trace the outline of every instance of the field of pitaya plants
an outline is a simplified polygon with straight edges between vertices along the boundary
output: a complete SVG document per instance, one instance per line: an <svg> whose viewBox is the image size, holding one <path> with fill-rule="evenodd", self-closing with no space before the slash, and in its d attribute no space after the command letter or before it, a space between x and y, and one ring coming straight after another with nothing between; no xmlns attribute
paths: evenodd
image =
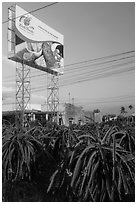
<svg viewBox="0 0 137 204"><path fill-rule="evenodd" d="M60 126L54 123L47 123L44 125L38 124L34 124L29 127L18 127L14 124L10 124L9 122L3 121L2 134L2 180L2 192L3 202L76 202L114 202L126 202L135 201L135 123L128 124L124 122L113 121L100 123L101 124L94 123L82 125L71 125L70 127Z"/></svg>

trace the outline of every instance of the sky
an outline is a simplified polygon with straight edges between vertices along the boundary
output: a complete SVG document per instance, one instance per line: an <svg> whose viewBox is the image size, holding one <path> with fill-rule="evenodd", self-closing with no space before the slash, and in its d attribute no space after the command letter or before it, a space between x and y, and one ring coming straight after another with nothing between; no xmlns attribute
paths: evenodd
<svg viewBox="0 0 137 204"><path fill-rule="evenodd" d="M100 109L104 114L109 113L120 113L120 107L125 106L128 112L128 106L131 105L135 106L135 72L134 58L123 61L126 65L121 65L119 69L121 73L110 75L103 77L93 77L96 66L84 62L91 60L127 52L135 50L135 6L134 2L60 2L52 6L40 10L33 13L34 16L54 29L64 35L64 47L65 55L64 60L65 66L64 71L64 75L60 77L59 81L60 85L59 90L60 102L62 105L67 102L74 100L74 105L81 106L86 110ZM15 81L16 71L16 64L10 60L7 59L7 23L2 23L2 86L3 104L15 102L15 89L16 85ZM39 108L41 104L44 104L47 98L47 92L46 88L47 84L47 75L38 70L31 68L31 76L38 75L37 77L31 77L31 88L36 91L31 92L31 106ZM51 3L52 2L18 2L16 4L28 12L42 7ZM8 17L8 8L15 2L2 2L2 22L7 21ZM111 64L99 66L103 73L105 69L109 70L114 69ZM15 108L15 104L1 106L3 110L10 110ZM82 78L85 81L81 82L73 83L73 81L78 81ZM127 71L123 71L125 68L126 70L130 67L134 67L132 70ZM66 80L66 85L62 87L62 85ZM41 86L43 90L39 90ZM76 63L76 66L71 65Z"/></svg>

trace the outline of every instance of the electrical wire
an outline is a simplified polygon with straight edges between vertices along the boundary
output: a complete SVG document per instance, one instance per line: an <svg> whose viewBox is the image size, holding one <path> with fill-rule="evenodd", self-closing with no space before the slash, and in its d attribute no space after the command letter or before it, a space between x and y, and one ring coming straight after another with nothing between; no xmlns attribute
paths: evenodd
<svg viewBox="0 0 137 204"><path fill-rule="evenodd" d="M82 76L83 76L83 77L87 75L88 73L88 75L91 74L101 73L104 72L105 73L107 71L112 71L112 69L118 69L124 67L122 66L126 66L129 65L133 63L133 61L131 61L124 63L116 64L109 66L111 65L103 67L102 66L100 67L95 68L95 67L89 70L86 70L86 73L84 69L84 72L79 72L79 73L74 75L74 73L72 76L68 76L72 78L73 77L79 76L77 77Z"/></svg>
<svg viewBox="0 0 137 204"><path fill-rule="evenodd" d="M130 68L123 70L120 71L120 70L116 72L104 74L99 75L91 77L85 78L87 79L82 79L72 82L68 84L64 84L60 86L63 86L70 85L78 83L85 82L90 80L102 78L114 75L114 74L118 74L119 73L120 74L126 72L132 71L135 70L134 67L130 67Z"/></svg>
<svg viewBox="0 0 137 204"><path fill-rule="evenodd" d="M74 79L72 78L65 81L65 80L60 83L60 87L61 87L74 84L77 83L85 82L86 81L93 80L106 77L111 76L122 73L132 71L134 71L134 67L127 67L127 68L123 70L124 69L120 70L113 70L115 71L111 70L110 72L102 73L104 72L100 73L102 72L92 74L90 77L88 73L87 78L84 74L84 76L80 78L74 78ZM33 93L34 92L45 90L46 90L47 86L43 85L45 86L41 85L43 86L36 87L36 88L34 87L29 90Z"/></svg>
<svg viewBox="0 0 137 204"><path fill-rule="evenodd" d="M110 63L115 62L122 60L127 59L134 57L135 56L129 56L131 57L126 57L118 59L112 60L105 62L103 62L95 64L91 64L79 67L77 67L73 68L73 71L69 69L70 70L66 70L66 75L70 74L74 74L72 73L77 72L76 75L78 75L78 72L81 71L82 68L82 72L84 67L85 68L89 67L90 70L93 65L94 67L98 65L102 65ZM38 77L39 76L43 76L43 74L38 74L40 75L35 75L29 76L32 78ZM84 70L84 71L88 71L88 69ZM134 62L133 60L132 62ZM67 75L66 77L68 77Z"/></svg>
<svg viewBox="0 0 137 204"><path fill-rule="evenodd" d="M91 101L82 102L80 101L75 102L75 104L83 104L81 103L86 104L93 104L100 103L98 104L104 103L108 103L112 102L110 103L116 102L127 101L134 100L131 98L135 98L135 96L131 95L127 96L129 95L126 96L122 95L124 96L120 95L122 96L116 97L118 96L114 97L101 98L97 100L93 99L91 99ZM9 102L1 104L4 105L9 105L13 104L13 105L17 103L14 102ZM60 104L65 104L65 100L59 100L62 101ZM45 105L48 103L46 102L43 104L41 105Z"/></svg>
<svg viewBox="0 0 137 204"><path fill-rule="evenodd" d="M43 9L49 7L58 3L60 2L55 2L50 4L49 4L45 6L39 8L25 13L24 15L30 14ZM5 20L7 21L3 21L2 24L4 24L8 22L10 20ZM22 17L20 16L22 15L18 16L12 19L14 20L20 17Z"/></svg>
<svg viewBox="0 0 137 204"><path fill-rule="evenodd" d="M97 67L96 69L88 71L91 69L91 66L96 66L101 65L101 66L108 63L116 62L120 60L128 59L133 57L135 56L122 57L124 58L119 59L115 59L105 62L99 62L98 61L103 60L109 58L117 57L124 54L130 54L134 53L133 49L132 51L127 52L113 55L99 58L85 61L78 62L76 63L72 63L68 65L65 65L64 68L69 67L69 66L71 67L67 70L66 68L66 73L69 74L69 72L72 76L65 81L60 85L61 87L70 84L81 83L87 81L106 77L111 76L116 74L120 74L126 72L133 71L134 69L133 65L132 67L125 68L124 70L116 70L108 72L105 73L103 69L106 71L111 67L113 67L114 69L114 65L112 66L105 67L101 68ZM50 4L34 10L26 13L25 15L35 12L40 10L58 3L59 2L55 2L55 3ZM119 100L105 101L98 101L94 102L95 103L103 103L118 102L121 100L130 100L128 99L119 97ZM81 69L88 67L90 68L83 72L85 73L78 73L75 76L74 72L80 72ZM128 65L132 62L131 61L120 65L116 65L115 68L119 68L118 69L120 68L116 66L123 66ZM86 64L88 63L95 63L97 64L94 64L86 65L79 67L78 65L82 64ZM42 76L46 73L42 73L44 74L31 76L31 78L34 78L40 76ZM4 24L8 22L8 20L3 22L1 23ZM35 90L34 93L37 90L32 88L31 91ZM5 103L1 104L4 105L8 105ZM10 104L17 104L15 103L7 103ZM21 17L19 16L15 18L14 19ZM74 68L75 65L76 65L78 66ZM89 103L93 103L93 102L86 102ZM89 74L92 74L90 77ZM77 76L77 78L74 77ZM45 87L46 86L42 87L45 88Z"/></svg>
<svg viewBox="0 0 137 204"><path fill-rule="evenodd" d="M101 68L97 69L99 70L91 70L91 73L88 72L87 74L88 74L87 76L82 74L81 78L80 75L77 75L77 78L72 78L72 77L65 81L65 80L61 82L60 87L61 87L74 84L78 83L77 84L87 81L96 79L101 78L108 77L106 76L111 76L115 74L126 72L133 71L134 69L134 67L130 67L129 69L129 67L125 69L125 68L121 70L114 70L114 68L119 68L117 69L121 68L116 66L124 66L130 64L133 61L128 62L119 64L116 64L112 66L113 70L111 70L108 72L106 72L110 67L109 66L104 68L105 67ZM48 87L46 86L39 86L41 87L32 88L30 89L31 93L46 91L44 90ZM90 78L89 75L89 74L91 74ZM104 71L105 70L105 73Z"/></svg>
<svg viewBox="0 0 137 204"><path fill-rule="evenodd" d="M78 62L70 64L64 66L64 69L69 66L76 65L78 65L89 62L94 62L98 60L109 58L111 58L115 56L117 56L124 55L128 53L129 54L130 52L130 54L134 52L135 51L127 51L129 52L121 53L117 54L104 57L100 58L93 59L91 60L90 58L90 60ZM69 67L69 71L67 68L65 72L67 74L70 70L71 72L72 73L76 71L79 71L79 69L86 67L98 65L109 63L116 62L120 60L128 59L133 57L135 56L126 56L128 57L123 57L119 59L110 60L105 62L101 62L96 64L90 65L79 67L75 67L75 69L73 68L72 72L70 68ZM34 78L39 76L43 76L48 73L42 72L44 73L37 75L33 75L29 77L33 78L34 76ZM9 80L9 79L10 78L6 79Z"/></svg>
<svg viewBox="0 0 137 204"><path fill-rule="evenodd" d="M108 72L100 72L102 71L98 72L95 72L91 70L92 71L86 74L88 75L82 75L80 76L79 74L79 77L70 78L62 81L60 81L60 87L63 86L64 86L64 84L68 85L73 83L74 81L78 82L76 81L79 80L87 79L87 76L88 78L90 74L92 74L89 79L89 80L91 79L102 78L103 75L103 79L105 77L107 77L107 75L116 74L125 72L129 71L133 71L134 69L134 67L132 67L128 68L130 67L126 68L125 70L125 68L121 70L113 70L115 71L111 70L106 70ZM41 86L35 88L34 86L31 90L31 91L34 90L39 89L37 90L41 90L38 88L42 88L43 87L44 89L48 87L44 85ZM109 67L107 68L109 69ZM38 84L40 85L40 83Z"/></svg>
<svg viewBox="0 0 137 204"><path fill-rule="evenodd" d="M64 81L64 83L61 83L60 86L61 87L74 84L78 84L86 81L93 80L106 77L111 76L118 74L120 74L126 72L133 71L134 69L134 67L127 67L126 69L122 70L116 70L109 72L104 73L100 73L85 77L85 76L82 78L78 78L73 80L71 79L72 80L69 79L68 81ZM45 91L47 88L47 86L38 86L40 87L32 88L30 89L31 93L39 92L41 91Z"/></svg>
<svg viewBox="0 0 137 204"><path fill-rule="evenodd" d="M69 71L73 72L75 71L79 71L80 68L91 66L91 65L86 65L85 67L85 65L80 67L78 67L78 65L86 63L90 63L88 62L92 63L98 62L98 61L107 59L108 58L119 57L117 56L128 54L134 53L133 49L132 51L130 51L126 52L113 55L103 57L94 59L86 60L74 63L69 64L61 67L64 68L64 71L66 67L67 68L67 67L77 65L77 68L76 66L74 70L74 67L68 68L70 69L66 69L65 73L68 73ZM115 59L104 62L100 62L95 64L91 64L93 65L92 66L103 64L104 64L112 62L116 62L117 61L126 59L135 57L135 55L130 56L124 57L123 57L119 59ZM37 76L44 76L42 75L47 73L45 73L41 74ZM35 76L31 76L31 77L35 77L38 75L33 75Z"/></svg>

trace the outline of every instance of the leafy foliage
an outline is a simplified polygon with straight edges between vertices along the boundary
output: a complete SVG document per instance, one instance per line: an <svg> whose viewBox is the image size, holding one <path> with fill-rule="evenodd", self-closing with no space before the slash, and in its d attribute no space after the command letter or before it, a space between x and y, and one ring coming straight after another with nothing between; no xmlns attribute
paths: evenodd
<svg viewBox="0 0 137 204"><path fill-rule="evenodd" d="M27 178L31 179L31 173L30 164L35 161L36 157L36 154L40 151L42 146L40 142L31 135L29 134L31 130L25 131L23 132L15 127L14 127L4 134L3 140L2 155L3 175L4 180L14 180Z"/></svg>
<svg viewBox="0 0 137 204"><path fill-rule="evenodd" d="M100 202L107 201L134 201L134 194L135 186L134 182L135 172L134 173L135 165L135 130L134 125L115 121L110 121L106 123L96 124L97 123L86 124L82 126L78 125L72 125L71 127L59 126L57 124L49 123L43 125L39 123L28 128L20 129L9 123L5 123L3 126L3 147L2 151L3 161L3 174L4 190L5 188L3 201L12 201L12 198L7 196L6 192L12 187L14 195L16 186L28 188L34 183L34 192L38 191L42 195L40 199L38 195L35 201L49 201L62 202L70 201L74 202L81 201L79 202L96 201ZM14 201L29 201L29 196L25 190L21 199L20 196L20 189ZM21 186L18 182L22 182Z"/></svg>
<svg viewBox="0 0 137 204"><path fill-rule="evenodd" d="M71 195L70 199L80 201L96 201L100 202L107 201L119 201L123 200L125 195L130 196L131 194L131 186L134 186L134 156L132 152L128 151L121 146L119 140L117 142L117 139L120 134L122 139L124 132L120 132L116 126L110 127L103 136L101 131L96 124L96 132L94 132L94 135L82 135L78 137L78 142L71 153L67 155L67 159L65 159L65 162L60 165L51 178L51 181L48 189L48 193L53 187L55 193L56 191L61 194L61 188L69 176L69 181L66 186L66 189L69 189L69 195ZM60 183L57 183L59 179Z"/></svg>

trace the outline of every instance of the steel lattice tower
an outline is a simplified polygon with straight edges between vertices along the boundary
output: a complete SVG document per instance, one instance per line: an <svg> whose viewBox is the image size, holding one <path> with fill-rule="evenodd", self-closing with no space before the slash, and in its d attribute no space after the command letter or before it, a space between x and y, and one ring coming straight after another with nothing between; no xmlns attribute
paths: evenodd
<svg viewBox="0 0 137 204"><path fill-rule="evenodd" d="M23 60L22 59L22 63L16 62L16 117L16 123L20 124L24 127L24 123L28 123L27 119L25 115L25 111L30 109L29 104L30 106L30 67L24 64ZM14 50L15 53L15 5L14 5L9 8L8 9L8 50Z"/></svg>
<svg viewBox="0 0 137 204"><path fill-rule="evenodd" d="M25 122L29 122L26 117L26 112L28 112L30 104L30 67L28 62L27 66L23 61L24 60L15 59L16 63L16 114L16 123L18 123L19 122L23 127ZM59 75L58 73L54 71L50 71L47 75L47 109L55 122L57 122L57 118L59 109ZM16 51L15 48L16 44L15 27L15 4L8 9L8 50L10 50L8 57L14 56Z"/></svg>
<svg viewBox="0 0 137 204"><path fill-rule="evenodd" d="M57 74L47 74L47 109L50 113L51 111L51 113L53 117L53 121L56 122L57 122L57 118L59 109L59 75Z"/></svg>
<svg viewBox="0 0 137 204"><path fill-rule="evenodd" d="M22 62L23 63L16 63L16 111L19 113L21 113L21 115L17 115L17 118L15 119L18 119L20 123L24 126L25 123L29 123L27 116L25 115L25 111L28 111L29 113L30 107L30 67L26 65Z"/></svg>

